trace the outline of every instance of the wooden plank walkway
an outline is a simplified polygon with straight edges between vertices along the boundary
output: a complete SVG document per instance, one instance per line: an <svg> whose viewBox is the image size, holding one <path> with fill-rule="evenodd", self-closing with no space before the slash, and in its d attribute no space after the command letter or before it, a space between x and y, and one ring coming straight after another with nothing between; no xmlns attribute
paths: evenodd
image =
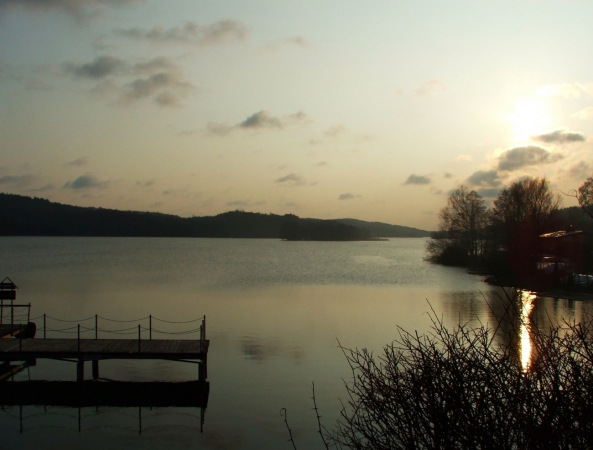
<svg viewBox="0 0 593 450"><path fill-rule="evenodd" d="M208 354L209 340L146 340L124 339L20 339L0 339L0 361L10 361L40 358L90 360L115 359L147 359L198 360L205 361Z"/></svg>

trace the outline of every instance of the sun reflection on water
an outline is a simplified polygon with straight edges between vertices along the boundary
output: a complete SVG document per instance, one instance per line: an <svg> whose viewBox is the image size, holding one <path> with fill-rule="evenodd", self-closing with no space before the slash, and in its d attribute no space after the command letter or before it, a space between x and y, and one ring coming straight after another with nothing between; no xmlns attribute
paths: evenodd
<svg viewBox="0 0 593 450"><path fill-rule="evenodd" d="M527 291L520 291L521 309L521 318L519 338L520 338L520 354L522 367L524 371L528 371L531 361L532 346L530 333L531 329L529 319L534 306L534 301L536 296L533 292Z"/></svg>

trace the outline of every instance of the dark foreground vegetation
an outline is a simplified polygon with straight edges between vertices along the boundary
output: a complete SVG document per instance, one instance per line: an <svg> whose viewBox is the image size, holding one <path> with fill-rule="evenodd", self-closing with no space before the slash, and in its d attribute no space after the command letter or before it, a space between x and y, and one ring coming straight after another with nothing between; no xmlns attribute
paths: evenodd
<svg viewBox="0 0 593 450"><path fill-rule="evenodd" d="M287 230L298 227L293 239L342 240L381 237L428 237L430 232L407 227L346 219L330 221L300 218L292 214L279 215L234 211L212 216L183 218L178 216L158 213L111 210L112 209L78 207L51 202L45 199L0 193L0 207L3 219L0 223L0 235L9 236L100 236L123 237L206 237L229 238L283 238L283 227Z"/></svg>
<svg viewBox="0 0 593 450"><path fill-rule="evenodd" d="M593 317L586 317L579 323L563 323L557 326L533 323L530 319L522 319L521 312L522 303L519 297L503 299L504 308L496 329L460 324L452 329L447 329L433 311L431 331L423 336L400 329L398 338L377 355L365 350L342 348L352 371L352 378L346 382L348 397L337 425L330 431L323 433L318 414L319 430L326 448L379 450L414 449L593 449ZM525 358L526 340L530 343L530 358ZM299 444L290 435L294 448Z"/></svg>
<svg viewBox="0 0 593 450"><path fill-rule="evenodd" d="M488 209L482 197L475 191L461 186L450 195L446 205L439 213L439 230L433 234L427 245L427 260L440 264L466 267L492 273L507 286L523 287L537 290L549 288L560 283L571 284L573 273L593 273L593 222L588 211L593 205L593 179L587 180L575 194L581 207L560 208L561 197L553 192L545 178L525 178L502 189Z"/></svg>

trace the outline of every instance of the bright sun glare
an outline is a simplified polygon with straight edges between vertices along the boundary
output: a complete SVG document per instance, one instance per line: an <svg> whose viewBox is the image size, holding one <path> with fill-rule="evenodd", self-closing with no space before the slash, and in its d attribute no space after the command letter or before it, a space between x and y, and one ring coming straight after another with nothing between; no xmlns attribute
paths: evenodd
<svg viewBox="0 0 593 450"><path fill-rule="evenodd" d="M508 116L515 129L517 139L525 139L532 135L545 131L545 127L549 127L551 121L546 107L541 101L532 99L522 99L516 103L516 107L514 112Z"/></svg>

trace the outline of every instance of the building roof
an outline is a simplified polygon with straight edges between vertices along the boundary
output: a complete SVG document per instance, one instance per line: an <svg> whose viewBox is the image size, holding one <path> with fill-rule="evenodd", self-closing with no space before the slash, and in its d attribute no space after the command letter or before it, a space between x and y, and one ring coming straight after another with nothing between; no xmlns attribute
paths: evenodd
<svg viewBox="0 0 593 450"><path fill-rule="evenodd" d="M563 231L557 231L543 234L538 237L542 238L555 238L569 236L583 233L583 231L579 230L577 231L569 231L571 232Z"/></svg>

